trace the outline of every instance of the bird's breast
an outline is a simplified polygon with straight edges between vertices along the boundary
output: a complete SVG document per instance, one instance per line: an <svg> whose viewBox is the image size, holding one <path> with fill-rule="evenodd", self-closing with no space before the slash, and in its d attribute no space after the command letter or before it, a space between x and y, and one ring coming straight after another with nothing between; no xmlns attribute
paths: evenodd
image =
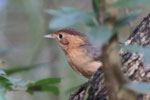
<svg viewBox="0 0 150 100"><path fill-rule="evenodd" d="M87 56L86 56L85 52L81 49L75 49L70 51L69 51L66 56L67 56L68 61L70 65L74 70L75 71L80 74L88 78L90 78L97 69L98 67L102 65L101 62L93 60L93 59Z"/></svg>

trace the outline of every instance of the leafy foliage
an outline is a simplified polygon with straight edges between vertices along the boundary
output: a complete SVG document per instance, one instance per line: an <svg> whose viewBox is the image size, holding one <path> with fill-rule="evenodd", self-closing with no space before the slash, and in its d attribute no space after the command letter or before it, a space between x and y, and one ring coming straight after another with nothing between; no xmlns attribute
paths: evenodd
<svg viewBox="0 0 150 100"><path fill-rule="evenodd" d="M0 87L2 87L7 90L13 90L12 86L15 87L22 87L27 88L26 91L31 94L34 94L32 93L38 91L40 92L45 91L49 92L49 91L55 94L55 95L59 95L59 90L57 86L54 85L61 82L61 79L59 78L49 78L40 80L36 82L23 81L20 79L16 78L8 77L4 71L2 70L0 70L0 79L1 79L0 83Z"/></svg>
<svg viewBox="0 0 150 100"><path fill-rule="evenodd" d="M88 13L76 10L77 9L64 7L63 6L62 11L52 10L48 9L50 10L46 10L47 13L52 15L55 17L50 21L49 26L49 28L54 29L59 29L63 28L70 27L76 24L92 24L93 22L94 14L92 13Z"/></svg>
<svg viewBox="0 0 150 100"><path fill-rule="evenodd" d="M34 82L27 84L27 92L30 92L28 93L33 94L34 91L49 91L55 94L55 95L59 95L59 91L58 87L57 87L52 84L60 83L61 81L61 79L59 78L46 78L48 79L43 79L36 82Z"/></svg>
<svg viewBox="0 0 150 100"><path fill-rule="evenodd" d="M90 38L95 42L97 42L101 43L101 45L105 43L112 35L111 31L108 26L104 25L99 25L101 26L97 26L91 27L91 30L89 31L90 35L94 35ZM104 35L104 33L105 33L105 34Z"/></svg>
<svg viewBox="0 0 150 100"><path fill-rule="evenodd" d="M34 67L17 67L15 68L3 70L8 74L6 75L10 75L18 72L27 71L33 68Z"/></svg>

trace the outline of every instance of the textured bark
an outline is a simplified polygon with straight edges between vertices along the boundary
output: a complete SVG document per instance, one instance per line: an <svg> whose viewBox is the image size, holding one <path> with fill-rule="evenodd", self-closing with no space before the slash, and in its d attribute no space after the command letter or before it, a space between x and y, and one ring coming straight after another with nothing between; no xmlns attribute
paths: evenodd
<svg viewBox="0 0 150 100"><path fill-rule="evenodd" d="M104 74L101 67L96 71L96 72L91 78L88 82L81 86L81 88L70 96L69 100L104 100L108 100L107 90L105 84L104 78ZM120 53L122 67L121 67L123 71L125 76L127 76L130 80L134 81L143 82L150 82L150 70L148 70L145 68L142 55L135 53L133 53L127 52L121 49L119 53ZM137 44L142 46L146 46L150 44L150 13L148 16L143 19L143 20L135 29L131 34L128 39L125 43L126 45L131 44ZM141 95L136 99L139 100L150 100L150 95L148 94L146 95ZM87 97L85 96L88 92L88 96Z"/></svg>

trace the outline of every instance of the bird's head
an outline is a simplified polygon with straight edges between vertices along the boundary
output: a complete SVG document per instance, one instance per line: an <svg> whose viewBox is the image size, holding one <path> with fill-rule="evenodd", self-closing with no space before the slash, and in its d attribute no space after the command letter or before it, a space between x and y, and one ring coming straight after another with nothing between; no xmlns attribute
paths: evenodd
<svg viewBox="0 0 150 100"><path fill-rule="evenodd" d="M70 28L65 28L67 29L62 29L58 31L53 34L49 34L44 36L46 38L52 38L56 39L58 43L59 43L63 50L65 50L65 51L69 49L77 48L87 43L88 43L88 41L85 35L82 33L74 29Z"/></svg>

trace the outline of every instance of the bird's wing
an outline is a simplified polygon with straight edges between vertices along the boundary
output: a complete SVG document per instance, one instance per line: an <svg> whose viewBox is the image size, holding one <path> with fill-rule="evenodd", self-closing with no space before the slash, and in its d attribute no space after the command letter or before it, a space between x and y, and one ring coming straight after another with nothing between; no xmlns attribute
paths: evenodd
<svg viewBox="0 0 150 100"><path fill-rule="evenodd" d="M81 46L85 49L83 49L86 55L91 58L95 61L100 61L101 50L95 47L91 44L86 44Z"/></svg>

